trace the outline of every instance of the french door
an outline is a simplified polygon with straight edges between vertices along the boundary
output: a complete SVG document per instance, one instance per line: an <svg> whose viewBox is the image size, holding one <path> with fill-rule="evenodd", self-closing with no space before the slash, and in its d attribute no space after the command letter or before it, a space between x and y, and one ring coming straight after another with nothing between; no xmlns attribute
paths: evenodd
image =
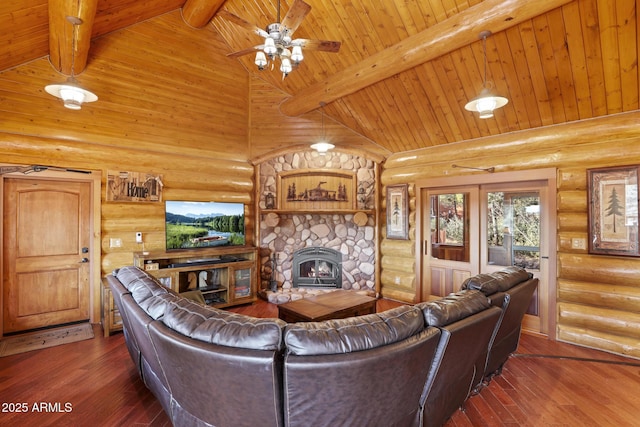
<svg viewBox="0 0 640 427"><path fill-rule="evenodd" d="M548 335L555 320L549 318L555 306L555 269L550 262L550 254L555 246L555 180L551 185L547 179L533 180L491 182L484 184L441 186L422 186L419 191L421 251L419 272L421 287L419 299L424 301L438 298L459 290L464 279L479 273L491 273L512 265L522 266L541 281L522 324L528 330Z"/></svg>
<svg viewBox="0 0 640 427"><path fill-rule="evenodd" d="M489 273L501 270L507 266L516 265L522 267L539 279L539 283L523 321L523 328L548 335L548 310L549 304L548 289L549 251L547 233L549 228L548 217L540 207L547 205L547 187L545 182L534 181L520 183L483 185L480 189L480 261L480 273Z"/></svg>
<svg viewBox="0 0 640 427"><path fill-rule="evenodd" d="M421 300L425 301L441 297L460 289L460 285L469 277L479 273L480 269L480 258L478 254L480 218L478 211L479 201L479 190L477 186L468 186L464 187L450 187L423 189L422 205L423 243L422 269L424 273Z"/></svg>

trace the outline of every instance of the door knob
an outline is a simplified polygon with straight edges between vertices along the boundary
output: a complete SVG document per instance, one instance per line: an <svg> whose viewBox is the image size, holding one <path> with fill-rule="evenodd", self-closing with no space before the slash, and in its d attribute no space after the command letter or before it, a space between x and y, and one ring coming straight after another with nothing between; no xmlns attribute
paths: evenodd
<svg viewBox="0 0 640 427"><path fill-rule="evenodd" d="M82 258L80 262L81 263L88 263L89 261L89 259L87 258Z"/></svg>

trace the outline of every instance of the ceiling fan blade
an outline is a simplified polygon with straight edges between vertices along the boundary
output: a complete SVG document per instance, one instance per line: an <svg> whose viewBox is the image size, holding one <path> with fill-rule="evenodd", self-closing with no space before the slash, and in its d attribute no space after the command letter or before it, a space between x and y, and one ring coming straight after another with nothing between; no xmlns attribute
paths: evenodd
<svg viewBox="0 0 640 427"><path fill-rule="evenodd" d="M338 52L341 46L341 42L337 41L316 40L302 39L296 39L291 42L292 47L298 45L306 49L320 51L330 52L334 53Z"/></svg>
<svg viewBox="0 0 640 427"><path fill-rule="evenodd" d="M255 33L264 38L268 36L268 33L264 30L237 16L229 12L222 8L217 15L235 24L251 31Z"/></svg>
<svg viewBox="0 0 640 427"><path fill-rule="evenodd" d="M253 47L227 54L227 57L236 58L250 54L251 54L255 52L264 48L264 45L258 45Z"/></svg>
<svg viewBox="0 0 640 427"><path fill-rule="evenodd" d="M296 30L310 10L311 10L311 6L306 3L302 0L295 0L293 4L285 16L281 23L281 32L283 27L285 27L289 30L289 34L291 34Z"/></svg>

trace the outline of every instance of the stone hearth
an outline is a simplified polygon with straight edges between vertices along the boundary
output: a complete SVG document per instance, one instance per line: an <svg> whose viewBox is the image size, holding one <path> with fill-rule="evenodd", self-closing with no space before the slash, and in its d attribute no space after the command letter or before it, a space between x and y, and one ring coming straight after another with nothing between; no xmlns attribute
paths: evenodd
<svg viewBox="0 0 640 427"><path fill-rule="evenodd" d="M287 289L279 288L278 291L260 290L259 295L262 299L266 300L271 303L278 304L287 303L285 302L293 301L335 291L337 289L320 289L298 288L291 288ZM352 291L362 294L373 297L377 296L376 295L375 291L371 289L364 289L366 290Z"/></svg>

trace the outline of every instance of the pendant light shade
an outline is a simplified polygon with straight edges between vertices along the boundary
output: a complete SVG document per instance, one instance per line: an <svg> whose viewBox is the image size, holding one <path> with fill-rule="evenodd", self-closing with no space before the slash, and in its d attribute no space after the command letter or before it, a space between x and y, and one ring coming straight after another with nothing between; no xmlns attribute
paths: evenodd
<svg viewBox="0 0 640 427"><path fill-rule="evenodd" d="M503 107L508 103L508 99L491 93L491 85L487 80L487 67L486 44L486 38L492 33L489 31L484 31L480 33L480 37L483 41L484 73L483 89L481 91L478 97L474 98L465 105L466 110L479 113L479 118L484 119L491 118L495 109Z"/></svg>
<svg viewBox="0 0 640 427"><path fill-rule="evenodd" d="M325 134L324 117L324 110L325 102L320 103L321 108L322 120L322 138L320 142L312 144L311 148L317 151L321 155L326 155L327 151L336 147L334 146L336 145L326 142Z"/></svg>
<svg viewBox="0 0 640 427"><path fill-rule="evenodd" d="M65 108L76 110L80 110L83 103L96 101L99 98L94 93L81 87L78 83L74 76L75 56L75 52L77 48L76 32L77 26L81 25L83 21L77 17L67 16L66 19L73 25L72 52L71 76L63 83L46 85L45 91L53 96L61 99Z"/></svg>
<svg viewBox="0 0 640 427"><path fill-rule="evenodd" d="M331 149L335 148L335 145L322 141L324 142L319 142L311 145L311 148L317 151L319 154L324 155L328 151Z"/></svg>
<svg viewBox="0 0 640 427"><path fill-rule="evenodd" d="M492 95L489 89L485 87L483 88L478 97L468 102L465 106L466 110L479 113L479 118L484 119L493 117L493 111L498 108L502 107L508 103L508 99L500 96Z"/></svg>
<svg viewBox="0 0 640 427"><path fill-rule="evenodd" d="M277 48L276 48L274 39L271 37L266 37L264 45L264 49L263 49L265 54L271 56L275 55L277 52Z"/></svg>
<svg viewBox="0 0 640 427"><path fill-rule="evenodd" d="M293 46L292 50L291 59L295 64L299 64L304 58L302 51L302 48L299 46Z"/></svg>
<svg viewBox="0 0 640 427"><path fill-rule="evenodd" d="M263 70L266 66L267 65L267 61L265 53L262 51L258 51L256 54L255 60L254 62L256 66L257 66L259 70Z"/></svg>
<svg viewBox="0 0 640 427"><path fill-rule="evenodd" d="M85 102L93 102L98 99L97 95L79 86L76 80L72 77L69 77L65 83L46 85L45 90L46 92L58 98L62 99L64 107L74 110L81 110L81 105Z"/></svg>
<svg viewBox="0 0 640 427"><path fill-rule="evenodd" d="M290 59L287 57L282 57L281 59L281 63L280 70L283 74L285 76L289 74L292 70L292 65Z"/></svg>

